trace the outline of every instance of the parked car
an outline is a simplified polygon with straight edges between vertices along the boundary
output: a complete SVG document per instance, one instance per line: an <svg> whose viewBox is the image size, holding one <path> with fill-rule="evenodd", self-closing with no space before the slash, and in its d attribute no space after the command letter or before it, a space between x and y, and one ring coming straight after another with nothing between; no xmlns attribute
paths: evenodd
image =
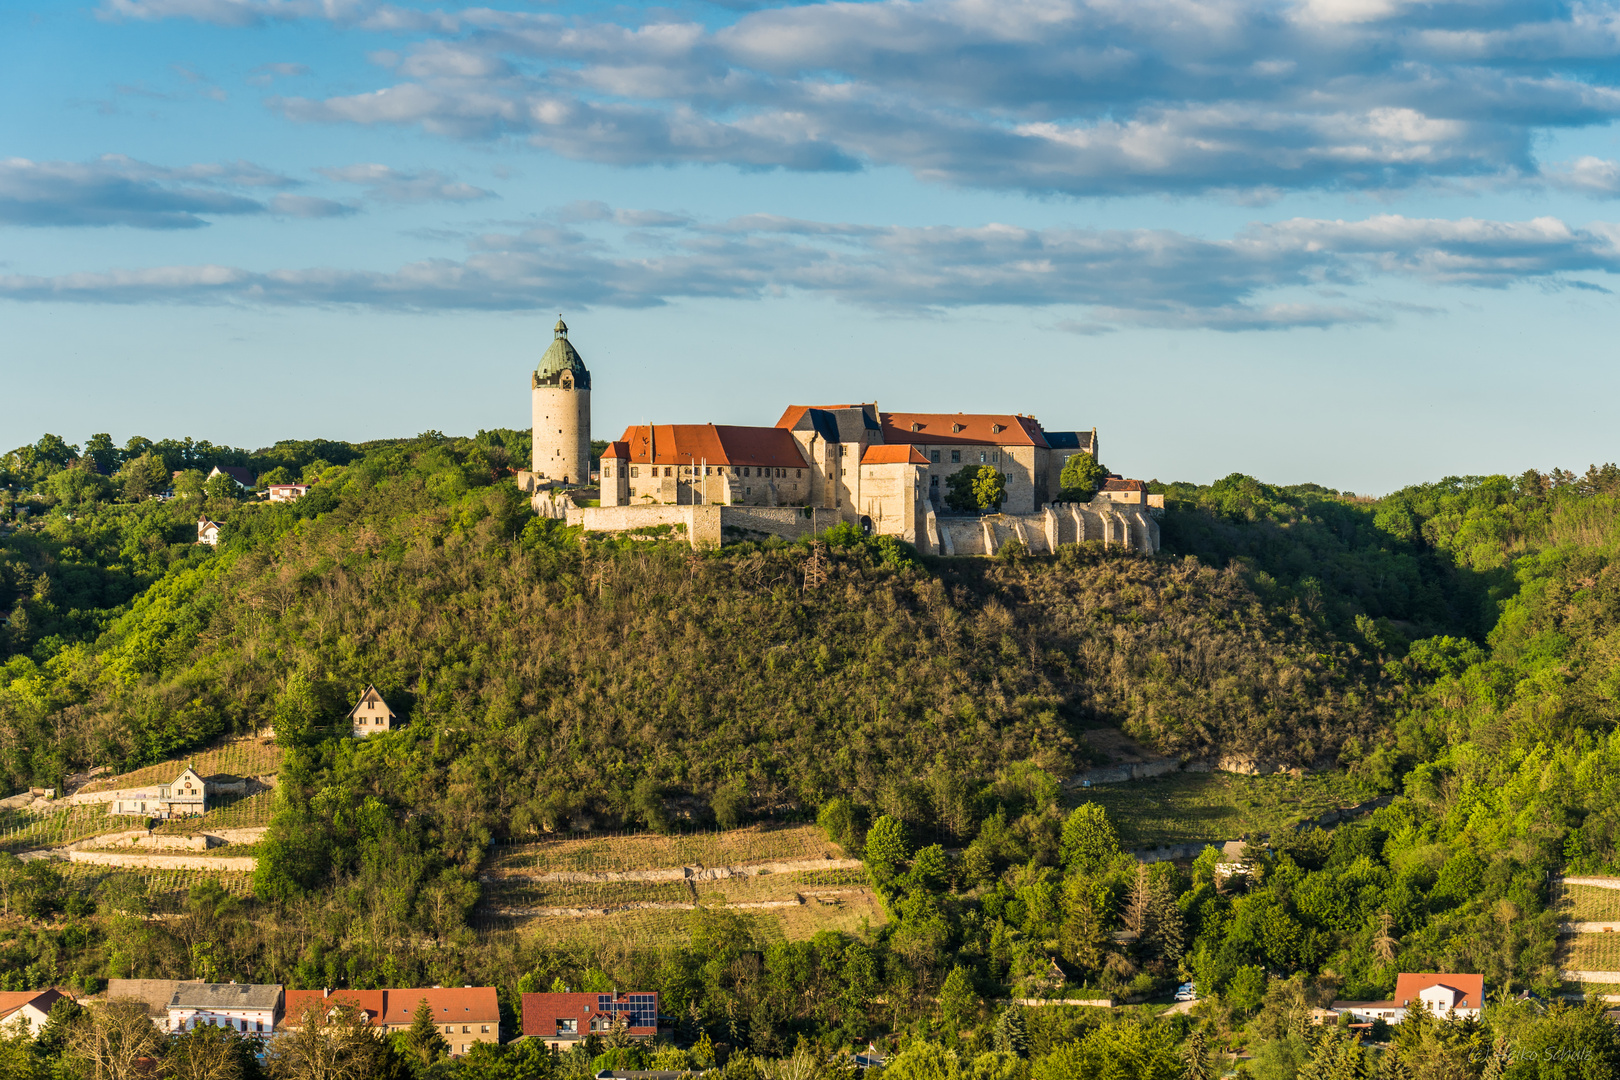
<svg viewBox="0 0 1620 1080"><path fill-rule="evenodd" d="M1174 1000L1178 1002L1186 1002L1199 1000L1195 983L1190 982L1181 985L1175 993Z"/></svg>

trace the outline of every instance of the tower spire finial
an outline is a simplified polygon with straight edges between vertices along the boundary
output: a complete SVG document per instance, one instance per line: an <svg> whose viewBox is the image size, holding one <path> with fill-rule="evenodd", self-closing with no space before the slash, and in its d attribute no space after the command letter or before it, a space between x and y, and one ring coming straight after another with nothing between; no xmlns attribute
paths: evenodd
<svg viewBox="0 0 1620 1080"><path fill-rule="evenodd" d="M558 320L554 329L554 339L566 339L567 335L567 327L560 312Z"/></svg>

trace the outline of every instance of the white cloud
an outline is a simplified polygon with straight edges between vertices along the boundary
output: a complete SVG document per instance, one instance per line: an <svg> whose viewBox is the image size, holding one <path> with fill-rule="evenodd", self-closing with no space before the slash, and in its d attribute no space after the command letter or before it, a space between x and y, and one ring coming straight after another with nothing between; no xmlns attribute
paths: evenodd
<svg viewBox="0 0 1620 1080"><path fill-rule="evenodd" d="M1326 326L1386 320L1398 304L1377 294L1395 282L1417 280L1450 287L1502 287L1525 282L1603 288L1582 276L1620 274L1620 226L1573 227L1553 217L1516 222L1406 218L1389 214L1358 221L1298 219L1253 226L1227 240L1209 240L1167 230L1031 229L995 224L971 228L877 226L756 216L706 224L678 215L582 203L565 207L551 224L469 238L466 258L416 261L391 272L314 268L257 272L225 267L177 267L44 277L0 276L0 297L106 303L167 301L303 305L356 305L387 310L524 310L557 305L647 307L685 298L751 298L797 292L878 308L919 311L987 305L1086 310L1085 319L1065 319L1063 328L1090 333L1121 325L1236 331ZM1364 299L1346 299L1346 285L1360 285Z"/></svg>
<svg viewBox="0 0 1620 1080"><path fill-rule="evenodd" d="M494 192L454 180L435 170L405 171L374 163L362 163L343 167L323 168L315 170L332 181L366 186L368 198L390 203L467 202L496 197Z"/></svg>
<svg viewBox="0 0 1620 1080"><path fill-rule="evenodd" d="M152 229L180 229L206 226L211 216L254 214L266 210L264 202L226 189L280 188L293 185L293 180L247 162L201 164L176 168L150 164L111 153L91 162L38 162L21 158L0 160L0 224L32 226L96 226L119 225Z"/></svg>
<svg viewBox="0 0 1620 1080"><path fill-rule="evenodd" d="M409 126L456 139L518 138L566 156L621 165L686 162L812 170L898 165L925 179L957 185L1075 194L1222 192L1249 201L1310 188L1374 190L1478 178L1533 182L1536 138L1547 130L1605 125L1620 116L1620 13L1606 6L1431 0L1135 0L886 0L812 3L752 12L717 27L660 14L619 19L485 8L416 15L355 2L322 16L360 27L413 27L419 39L377 54L393 73L381 87L327 98L282 97L270 104L297 121ZM239 0L259 18L281 17L293 0ZM183 0L117 0L148 13Z"/></svg>

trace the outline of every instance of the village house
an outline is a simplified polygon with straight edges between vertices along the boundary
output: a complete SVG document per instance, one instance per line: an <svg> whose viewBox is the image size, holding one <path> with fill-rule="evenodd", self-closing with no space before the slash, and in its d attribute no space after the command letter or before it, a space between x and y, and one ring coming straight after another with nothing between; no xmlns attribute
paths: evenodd
<svg viewBox="0 0 1620 1080"><path fill-rule="evenodd" d="M171 1032L168 1008L178 988L184 985L203 985L199 980L127 979L109 978L105 997L109 1001L133 1001L141 1003L146 1009L148 1016L159 1031L166 1033Z"/></svg>
<svg viewBox="0 0 1620 1080"><path fill-rule="evenodd" d="M187 767L171 784L154 786L149 788L122 789L112 794L116 796L109 801L109 814L139 816L166 819L178 817L199 816L205 813L208 785L191 767Z"/></svg>
<svg viewBox="0 0 1620 1080"><path fill-rule="evenodd" d="M654 992L600 993L548 993L522 994L522 1017L523 1037L541 1039L548 1045L566 1049L578 1040L593 1035L603 1036L612 1032L616 1021L622 1024L627 1035L639 1039L653 1038L658 1032L658 994Z"/></svg>
<svg viewBox="0 0 1620 1080"><path fill-rule="evenodd" d="M350 714L353 737L362 738L374 733L379 733L392 730L395 713L387 704L376 687L369 684Z"/></svg>
<svg viewBox="0 0 1620 1080"><path fill-rule="evenodd" d="M281 483L268 485L267 489L268 501L273 503L294 501L309 492L312 485L303 483Z"/></svg>
<svg viewBox="0 0 1620 1080"><path fill-rule="evenodd" d="M206 517L201 517L197 524L197 536L196 543L211 546L217 546L221 524Z"/></svg>
<svg viewBox="0 0 1620 1080"><path fill-rule="evenodd" d="M224 476L232 480L243 490L250 490L256 485L256 477L250 469L240 466L215 466L208 475L207 480L217 476Z"/></svg>
<svg viewBox="0 0 1620 1080"><path fill-rule="evenodd" d="M54 988L40 991L0 992L0 1037L29 1036L38 1032L48 1020L51 1009L57 1001L64 999L72 1000L70 995Z"/></svg>
<svg viewBox="0 0 1620 1080"><path fill-rule="evenodd" d="M366 1016L368 1024L386 1035L409 1030L421 1003L426 1001L439 1031L449 1045L452 1056L463 1056L478 1042L498 1044L500 1040L500 1020L498 994L494 987L434 987L372 990L286 990L283 1030L298 1030L310 1008L330 1010L345 1005L357 1008Z"/></svg>
<svg viewBox="0 0 1620 1080"><path fill-rule="evenodd" d="M1348 1014L1353 1022L1370 1022L1381 1019L1390 1024L1400 1023L1410 1002L1416 1001L1438 1017L1453 1013L1459 1018L1479 1018L1484 1005L1484 978L1478 974L1402 973L1398 975L1393 999L1385 1001L1336 1001L1331 1005L1334 1014Z"/></svg>
<svg viewBox="0 0 1620 1080"><path fill-rule="evenodd" d="M265 1039L272 1034L282 1014L283 992L280 984L259 984L184 982L177 985L167 1006L167 1032L178 1033L206 1026L229 1028L244 1036Z"/></svg>

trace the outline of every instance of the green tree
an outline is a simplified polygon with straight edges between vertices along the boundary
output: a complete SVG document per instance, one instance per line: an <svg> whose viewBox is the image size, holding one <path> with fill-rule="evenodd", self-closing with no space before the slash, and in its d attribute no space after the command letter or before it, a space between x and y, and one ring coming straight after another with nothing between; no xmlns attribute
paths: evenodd
<svg viewBox="0 0 1620 1080"><path fill-rule="evenodd" d="M1072 873L1097 874L1105 870L1120 853L1118 836L1103 807L1088 801L1074 809L1065 820L1061 831L1060 852L1065 867Z"/></svg>
<svg viewBox="0 0 1620 1080"><path fill-rule="evenodd" d="M1108 469L1099 463L1093 455L1088 453L1078 453L1067 457L1060 475L1060 500L1070 502L1089 502L1101 488L1104 481L1110 475Z"/></svg>
<svg viewBox="0 0 1620 1080"><path fill-rule="evenodd" d="M859 810L848 797L839 795L831 799L822 806L817 816L817 823L830 841L837 844L847 852L858 852L864 841L864 831Z"/></svg>
<svg viewBox="0 0 1620 1080"><path fill-rule="evenodd" d="M1207 1036L1203 1028L1197 1028L1189 1033L1182 1046L1182 1065L1181 1080L1214 1080L1220 1073L1212 1060Z"/></svg>
<svg viewBox="0 0 1620 1080"><path fill-rule="evenodd" d="M182 498L194 500L204 498L207 477L201 470L193 469L185 469L172 479L172 486L176 495Z"/></svg>
<svg viewBox="0 0 1620 1080"><path fill-rule="evenodd" d="M675 826L665 808L661 789L651 776L644 775L637 782L632 792L631 803L633 808L650 830L663 834L671 832Z"/></svg>
<svg viewBox="0 0 1620 1080"><path fill-rule="evenodd" d="M402 1054L414 1063L427 1068L448 1055L451 1047L440 1032L431 1007L424 997L414 1012L411 1026L399 1036L398 1045Z"/></svg>
<svg viewBox="0 0 1620 1080"><path fill-rule="evenodd" d="M1264 968L1252 965L1239 967L1227 985L1224 996L1233 1007L1241 1012L1252 1013L1260 1007L1266 996L1268 979Z"/></svg>
<svg viewBox="0 0 1620 1080"><path fill-rule="evenodd" d="M885 885L895 877L909 860L911 855L904 822L884 814L876 820L867 834L863 855L867 870L880 885Z"/></svg>
<svg viewBox="0 0 1620 1080"><path fill-rule="evenodd" d="M735 829L741 825L746 815L748 807L747 782L742 779L733 779L724 783L717 788L711 799L711 808L719 825L724 829Z"/></svg>
<svg viewBox="0 0 1620 1080"><path fill-rule="evenodd" d="M241 487L233 478L223 473L206 477L203 486L203 491L210 499L219 500L235 500L240 498L242 493Z"/></svg>
<svg viewBox="0 0 1620 1080"><path fill-rule="evenodd" d="M957 512L967 513L999 507L1005 497L1005 477L992 466L987 464L978 466L966 465L946 479L946 504Z"/></svg>
<svg viewBox="0 0 1620 1080"><path fill-rule="evenodd" d="M939 1002L941 1021L945 1029L950 1032L959 1032L963 1027L970 1026L977 1016L981 1001L968 971L960 965L955 965L944 981L939 994Z"/></svg>
<svg viewBox="0 0 1620 1080"><path fill-rule="evenodd" d="M147 453L126 461L118 474L118 479L122 482L124 499L132 502L139 501L160 493L170 487L170 475L159 455Z"/></svg>
<svg viewBox="0 0 1620 1080"><path fill-rule="evenodd" d="M1009 1005L999 1015L995 1024L993 1040L995 1050L1003 1052L1011 1053L1021 1057L1028 1057L1030 1044L1026 1020L1022 1009L1016 1005Z"/></svg>

